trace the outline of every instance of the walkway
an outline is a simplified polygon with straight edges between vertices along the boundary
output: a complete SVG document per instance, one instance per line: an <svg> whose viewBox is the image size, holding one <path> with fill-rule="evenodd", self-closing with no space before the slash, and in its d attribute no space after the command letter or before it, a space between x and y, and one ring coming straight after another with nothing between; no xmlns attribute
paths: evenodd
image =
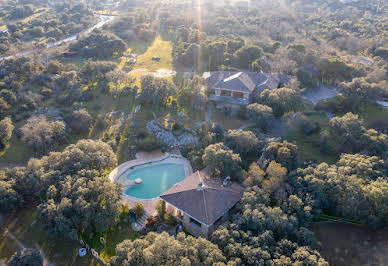
<svg viewBox="0 0 388 266"><path fill-rule="evenodd" d="M211 120L212 112L211 107L212 106L208 105L206 115L206 121L211 124L212 124L212 118Z"/></svg>

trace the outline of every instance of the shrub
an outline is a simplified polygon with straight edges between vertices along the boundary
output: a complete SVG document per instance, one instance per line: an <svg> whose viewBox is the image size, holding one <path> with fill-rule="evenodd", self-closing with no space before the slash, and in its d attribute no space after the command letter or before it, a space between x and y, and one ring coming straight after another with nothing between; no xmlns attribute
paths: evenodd
<svg viewBox="0 0 388 266"><path fill-rule="evenodd" d="M0 121L0 150L2 150L9 142L12 136L12 133L14 129L14 126L11 119L7 117Z"/></svg>
<svg viewBox="0 0 388 266"><path fill-rule="evenodd" d="M179 123L174 123L172 127L172 133L176 136L178 136L182 134L183 132L184 127Z"/></svg>
<svg viewBox="0 0 388 266"><path fill-rule="evenodd" d="M52 89L45 87L44 87L40 90L40 94L46 98L49 98L52 94L53 93Z"/></svg>
<svg viewBox="0 0 388 266"><path fill-rule="evenodd" d="M162 144L156 137L152 135L148 135L137 143L137 148L138 150L150 152L159 149L161 149L162 145Z"/></svg>
<svg viewBox="0 0 388 266"><path fill-rule="evenodd" d="M165 213L164 216L164 223L172 227L175 227L177 223L175 219L171 213Z"/></svg>
<svg viewBox="0 0 388 266"><path fill-rule="evenodd" d="M141 131L138 131L136 136L141 139L144 139L149 135L147 131L143 130L139 130Z"/></svg>
<svg viewBox="0 0 388 266"><path fill-rule="evenodd" d="M63 67L63 66L60 62L56 61L52 61L54 62L50 62L47 68L47 71L52 74L58 74L62 71Z"/></svg>
<svg viewBox="0 0 388 266"><path fill-rule="evenodd" d="M204 148L199 146L197 146L193 143L190 143L181 148L181 152L183 156L189 160L194 171L204 168L202 157L204 150Z"/></svg>
<svg viewBox="0 0 388 266"><path fill-rule="evenodd" d="M272 108L268 106L255 103L254 104L250 104L247 108L247 115L250 120L256 123L256 124L260 129L264 130L268 130L272 125L275 119L274 116Z"/></svg>
<svg viewBox="0 0 388 266"><path fill-rule="evenodd" d="M80 110L73 111L72 116L71 122L70 124L72 129L77 133L82 134L88 134L92 126L93 120L92 116L90 115L86 109L82 109Z"/></svg>
<svg viewBox="0 0 388 266"><path fill-rule="evenodd" d="M151 216L147 218L147 223L146 221L145 227L148 232L151 231L156 231L159 223L158 218L154 216Z"/></svg>
<svg viewBox="0 0 388 266"><path fill-rule="evenodd" d="M144 205L142 203L138 202L137 204L136 202L136 206L133 209L134 213L136 214L136 218L139 219L144 215L145 211L144 209Z"/></svg>
<svg viewBox="0 0 388 266"><path fill-rule="evenodd" d="M157 212L158 216L159 217L163 220L164 219L165 209L165 202L161 200L160 199L157 203L155 208Z"/></svg>
<svg viewBox="0 0 388 266"><path fill-rule="evenodd" d="M36 266L43 265L43 258L39 250L37 249L24 248L21 250L16 252L10 259L7 265L13 266L22 265L31 265Z"/></svg>

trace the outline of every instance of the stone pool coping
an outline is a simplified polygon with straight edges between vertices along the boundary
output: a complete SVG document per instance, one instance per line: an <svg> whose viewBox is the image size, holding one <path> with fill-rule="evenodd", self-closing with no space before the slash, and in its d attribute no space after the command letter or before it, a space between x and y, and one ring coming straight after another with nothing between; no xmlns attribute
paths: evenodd
<svg viewBox="0 0 388 266"><path fill-rule="evenodd" d="M158 162L174 156L176 154L165 153L159 152L140 152L136 154L136 159L134 160L128 161L120 165L116 168L109 174L109 178L111 182L115 183L120 175L127 170L132 167L150 163L154 162ZM154 214L155 208L160 196L150 199L141 199L130 196L123 193L122 196L122 202L127 204L131 207L135 206L139 201L143 204L146 211L150 214ZM193 172L190 162L182 156L178 156L184 161L184 169L186 177L192 174Z"/></svg>

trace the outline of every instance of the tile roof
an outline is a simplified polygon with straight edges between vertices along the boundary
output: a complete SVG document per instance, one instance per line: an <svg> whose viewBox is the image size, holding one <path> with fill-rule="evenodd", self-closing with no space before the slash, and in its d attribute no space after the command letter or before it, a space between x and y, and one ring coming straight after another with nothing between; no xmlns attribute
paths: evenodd
<svg viewBox="0 0 388 266"><path fill-rule="evenodd" d="M228 211L240 200L243 194L243 188L235 183L227 187L223 187L221 183L210 179L205 171L198 171L189 176L183 181L175 185L159 197L163 200L179 209L199 221L207 225L211 225Z"/></svg>

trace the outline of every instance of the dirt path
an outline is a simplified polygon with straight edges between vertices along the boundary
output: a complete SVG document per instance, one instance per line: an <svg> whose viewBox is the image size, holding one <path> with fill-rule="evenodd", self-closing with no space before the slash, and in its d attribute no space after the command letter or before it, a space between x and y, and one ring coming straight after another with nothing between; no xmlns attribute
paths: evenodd
<svg viewBox="0 0 388 266"><path fill-rule="evenodd" d="M2 238L6 237L14 241L20 250L23 249L28 248L7 228L3 226L0 225L0 231L3 231L1 237ZM37 243L35 244L35 248L39 249L41 254L43 258L43 265L46 266L51 266L55 264L51 262L46 258L46 257L43 251ZM0 224L4 224L4 220L2 216L0 214Z"/></svg>
<svg viewBox="0 0 388 266"><path fill-rule="evenodd" d="M23 249L26 248L23 243L19 241L16 237L16 236L13 235L12 232L10 232L6 227L5 229L2 236L6 236L11 239L16 243L19 248L19 249Z"/></svg>

